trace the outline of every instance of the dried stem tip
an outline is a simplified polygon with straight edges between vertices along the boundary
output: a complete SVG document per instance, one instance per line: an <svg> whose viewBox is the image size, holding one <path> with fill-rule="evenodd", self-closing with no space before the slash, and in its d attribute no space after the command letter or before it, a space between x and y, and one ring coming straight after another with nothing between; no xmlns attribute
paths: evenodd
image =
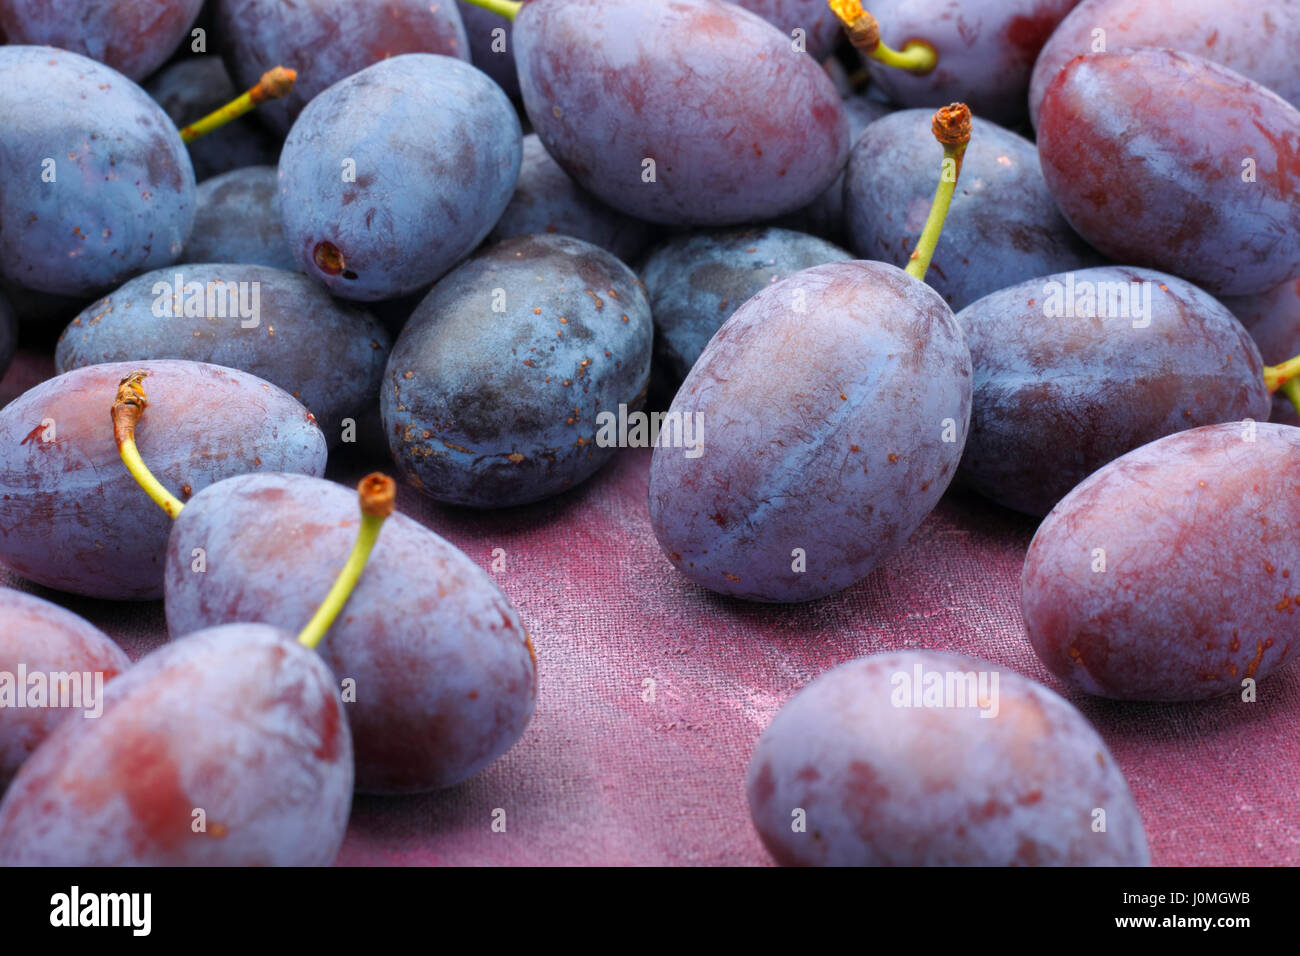
<svg viewBox="0 0 1300 956"><path fill-rule="evenodd" d="M121 380L111 412L116 443L120 446L126 441L133 440L134 430L148 403L142 383L148 373L137 369Z"/></svg>
<svg viewBox="0 0 1300 956"><path fill-rule="evenodd" d="M278 66L263 74L258 84L248 92L255 105L269 100L282 98L291 91L296 81L297 74L294 69Z"/></svg>
<svg viewBox="0 0 1300 956"><path fill-rule="evenodd" d="M395 510L395 497L396 485L392 478L381 473L376 472L365 477L358 485L361 511L366 515L379 518L388 518Z"/></svg>
<svg viewBox="0 0 1300 956"><path fill-rule="evenodd" d="M965 103L954 103L939 109L935 114L932 123L932 130L937 142L946 147L963 147L969 144L971 136L971 111Z"/></svg>
<svg viewBox="0 0 1300 956"><path fill-rule="evenodd" d="M880 44L880 35L878 22L874 16L863 9L860 0L828 0L830 8L844 27L852 45L865 53L871 53Z"/></svg>

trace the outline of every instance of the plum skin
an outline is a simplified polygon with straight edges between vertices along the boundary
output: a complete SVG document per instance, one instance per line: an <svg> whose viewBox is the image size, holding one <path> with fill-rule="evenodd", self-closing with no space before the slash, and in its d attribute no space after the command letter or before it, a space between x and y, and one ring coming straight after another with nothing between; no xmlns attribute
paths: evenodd
<svg viewBox="0 0 1300 956"><path fill-rule="evenodd" d="M522 622L490 577L451 544L403 514L388 518L362 576L341 615L318 648L338 680L354 680L355 699L344 699L355 750L357 791L367 793L413 793L451 786L477 773L516 743L532 717L537 693L536 663ZM316 610L350 551L359 524L354 490L302 475L260 474L234 477L198 493L175 522L168 545L165 602L168 630L176 638L199 628L254 618L286 628L301 627ZM192 554L199 547L207 554L203 573L194 572Z"/></svg>
<svg viewBox="0 0 1300 956"><path fill-rule="evenodd" d="M351 806L353 775L351 736L332 675L317 654L299 645L288 632L262 624L236 624L205 630L152 652L105 688L104 713L95 721L63 721L20 770L0 805L0 865L329 865L342 843ZM196 809L204 810L206 828L196 832Z"/></svg>
<svg viewBox="0 0 1300 956"><path fill-rule="evenodd" d="M653 452L649 489L651 522L662 549L676 567L696 583L720 593L757 601L788 602L814 600L860 580L903 544L934 507L954 475L966 437L971 405L971 354L950 309L933 289L893 266L877 262L854 261L817 266L788 276L745 303L716 333L678 391L669 413L703 417L703 452L691 459L682 448L659 446ZM796 567L795 548L805 551L806 569Z"/></svg>
<svg viewBox="0 0 1300 956"><path fill-rule="evenodd" d="M891 651L847 662L822 675L788 701L761 736L748 768L747 792L754 825L778 864L879 866L1147 865L1149 859L1142 823L1124 777L1095 730L1072 705L1048 689L1013 672L970 657L928 650ZM990 697L974 706L921 707L896 705L897 675L914 676L918 666L923 674L985 674ZM1106 811L1106 831L1094 831L1095 810ZM794 830L795 810L806 813L805 831Z"/></svg>
<svg viewBox="0 0 1300 956"><path fill-rule="evenodd" d="M1073 689L1119 700L1194 701L1242 691L1244 679L1261 680L1295 657L1300 581L1300 494L1300 428L1264 422L1239 422L1207 426L1167 436L1116 459L1069 493L1042 522L1027 552L1021 582L1021 606L1030 643L1044 664Z"/></svg>

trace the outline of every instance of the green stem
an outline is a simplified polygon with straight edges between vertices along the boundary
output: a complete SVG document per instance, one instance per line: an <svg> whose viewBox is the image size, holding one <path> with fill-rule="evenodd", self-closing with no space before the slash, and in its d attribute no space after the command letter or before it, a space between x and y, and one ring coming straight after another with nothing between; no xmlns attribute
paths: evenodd
<svg viewBox="0 0 1300 956"><path fill-rule="evenodd" d="M1293 378L1284 383L1281 387L1281 391L1291 402L1295 408L1298 415L1300 415L1300 378Z"/></svg>
<svg viewBox="0 0 1300 956"><path fill-rule="evenodd" d="M297 76L296 71L282 67L276 67L263 75L258 84L234 100L197 121L182 128L180 134L182 141L188 144L241 117L262 103L285 96L292 90Z"/></svg>
<svg viewBox="0 0 1300 956"><path fill-rule="evenodd" d="M867 55L887 66L901 69L916 73L926 73L934 69L937 64L937 54L933 47L921 41L909 41L900 52L889 47L882 41Z"/></svg>
<svg viewBox="0 0 1300 956"><path fill-rule="evenodd" d="M466 0L470 3L490 12L501 16L513 22L523 5L522 0Z"/></svg>
<svg viewBox="0 0 1300 956"><path fill-rule="evenodd" d="M1300 377L1300 355L1274 366L1265 366L1264 371L1265 383L1270 393L1274 393L1288 383Z"/></svg>
<svg viewBox="0 0 1300 956"><path fill-rule="evenodd" d="M859 0L829 0L829 6L840 22L853 46L863 54L887 66L901 69L916 73L928 73L937 66L938 56L933 46L921 40L910 40L901 51L892 49L880 39L878 22L872 14L864 10Z"/></svg>
<svg viewBox="0 0 1300 956"><path fill-rule="evenodd" d="M363 572L384 523L392 512L395 494L395 484L389 477L376 473L362 480L358 487L362 515L358 534L351 552L343 568L324 601L298 637L299 643L311 649L316 648L345 606Z"/></svg>
<svg viewBox="0 0 1300 956"><path fill-rule="evenodd" d="M926 223L905 271L919 281L924 281L945 222L959 176L963 157L970 138L970 110L963 104L953 104L939 110L935 115L932 128L938 141L945 147L941 176Z"/></svg>
<svg viewBox="0 0 1300 956"><path fill-rule="evenodd" d="M181 501L171 494L155 477L144 462L137 448L134 435L136 426L148 403L142 383L148 372L136 370L121 380L111 412L115 438L122 460L128 471L146 493L170 518L175 519L184 507Z"/></svg>

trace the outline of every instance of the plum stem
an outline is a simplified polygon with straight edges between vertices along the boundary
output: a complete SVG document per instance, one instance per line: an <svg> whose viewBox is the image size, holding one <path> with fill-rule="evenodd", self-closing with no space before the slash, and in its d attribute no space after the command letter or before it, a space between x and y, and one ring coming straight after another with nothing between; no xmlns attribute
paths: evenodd
<svg viewBox="0 0 1300 956"><path fill-rule="evenodd" d="M941 175L926 223L905 271L919 281L924 281L944 225L959 176L963 159L971 134L971 112L965 104L955 103L936 111L932 124L932 130L936 138L945 149Z"/></svg>
<svg viewBox="0 0 1300 956"><path fill-rule="evenodd" d="M1300 378L1292 378L1282 384L1281 389L1282 393L1290 400L1298 415L1300 415Z"/></svg>
<svg viewBox="0 0 1300 956"><path fill-rule="evenodd" d="M513 22L523 5L522 0L466 0L470 3L490 12L501 16Z"/></svg>
<svg viewBox="0 0 1300 956"><path fill-rule="evenodd" d="M829 7L840 21L853 46L867 56L887 66L901 69L916 73L927 73L934 69L938 61L937 53L933 46L921 40L909 40L900 51L892 49L880 39L879 24L875 17L863 9L860 0L828 0Z"/></svg>
<svg viewBox="0 0 1300 956"><path fill-rule="evenodd" d="M171 494L154 476L143 461L135 442L135 428L148 404L142 382L148 373L144 371L134 371L121 380L111 412L115 438L121 458L128 471L146 493L170 518L175 519L184 507L181 501Z"/></svg>
<svg viewBox="0 0 1300 956"><path fill-rule="evenodd" d="M229 103L179 131L183 142L188 144L242 116L264 102L286 96L293 88L297 75L295 70L278 66L264 74L256 85Z"/></svg>
<svg viewBox="0 0 1300 956"><path fill-rule="evenodd" d="M1275 393L1286 384L1300 377L1300 356L1293 358L1274 366L1265 366L1264 371L1265 382L1270 394Z"/></svg>
<svg viewBox="0 0 1300 956"><path fill-rule="evenodd" d="M366 565L384 523L394 510L395 484L391 478L380 473L374 473L364 478L357 486L362 516L356 540L347 561L324 601L298 637L298 642L311 650L317 647L348 601Z"/></svg>

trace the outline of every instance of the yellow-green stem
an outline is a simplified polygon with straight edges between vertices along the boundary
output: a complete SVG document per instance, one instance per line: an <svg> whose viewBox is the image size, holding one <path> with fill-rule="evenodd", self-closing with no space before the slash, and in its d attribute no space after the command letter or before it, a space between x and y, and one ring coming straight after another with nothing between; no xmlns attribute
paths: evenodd
<svg viewBox="0 0 1300 956"><path fill-rule="evenodd" d="M134 436L135 428L148 403L142 383L148 372L135 371L121 380L111 413L115 438L121 458L128 471L146 493L170 518L175 519L184 507L183 503L166 489L155 477L144 462L137 447Z"/></svg>
<svg viewBox="0 0 1300 956"><path fill-rule="evenodd" d="M1284 383L1281 387L1282 393L1289 399L1296 410L1298 416L1300 413L1300 378L1293 378Z"/></svg>
<svg viewBox="0 0 1300 956"><path fill-rule="evenodd" d="M937 54L933 47L921 41L912 41L906 44L900 52L889 47L882 41L866 55L887 66L917 73L925 73L934 69L937 64Z"/></svg>
<svg viewBox="0 0 1300 956"><path fill-rule="evenodd" d="M893 49L881 40L878 22L872 14L863 9L860 0L828 0L829 7L839 20L853 46L863 54L885 65L917 73L928 73L937 66L938 56L934 47L921 40L912 40L906 43L901 51Z"/></svg>
<svg viewBox="0 0 1300 956"><path fill-rule="evenodd" d="M1270 393L1274 393L1288 383L1300 377L1300 355L1287 361L1274 366L1265 366L1264 371L1265 382Z"/></svg>
<svg viewBox="0 0 1300 956"><path fill-rule="evenodd" d="M395 483L386 476L376 473L366 477L358 487L362 514L358 534L350 555L330 591L311 620L298 636L298 642L309 648L316 648L345 606L363 572L384 523L392 512L395 493Z"/></svg>
<svg viewBox="0 0 1300 956"><path fill-rule="evenodd" d="M292 89L296 79L296 71L282 67L277 67L264 74L258 84L231 102L180 130L181 140L187 144L241 117L263 102L282 97Z"/></svg>
<svg viewBox="0 0 1300 956"><path fill-rule="evenodd" d="M940 179L925 226L905 271L919 281L924 281L945 222L959 176L963 157L970 138L970 110L963 104L953 104L939 110L935 115L932 128L936 137L945 149Z"/></svg>
<svg viewBox="0 0 1300 956"><path fill-rule="evenodd" d="M523 6L522 0L466 0L470 3L483 9L513 21Z"/></svg>

